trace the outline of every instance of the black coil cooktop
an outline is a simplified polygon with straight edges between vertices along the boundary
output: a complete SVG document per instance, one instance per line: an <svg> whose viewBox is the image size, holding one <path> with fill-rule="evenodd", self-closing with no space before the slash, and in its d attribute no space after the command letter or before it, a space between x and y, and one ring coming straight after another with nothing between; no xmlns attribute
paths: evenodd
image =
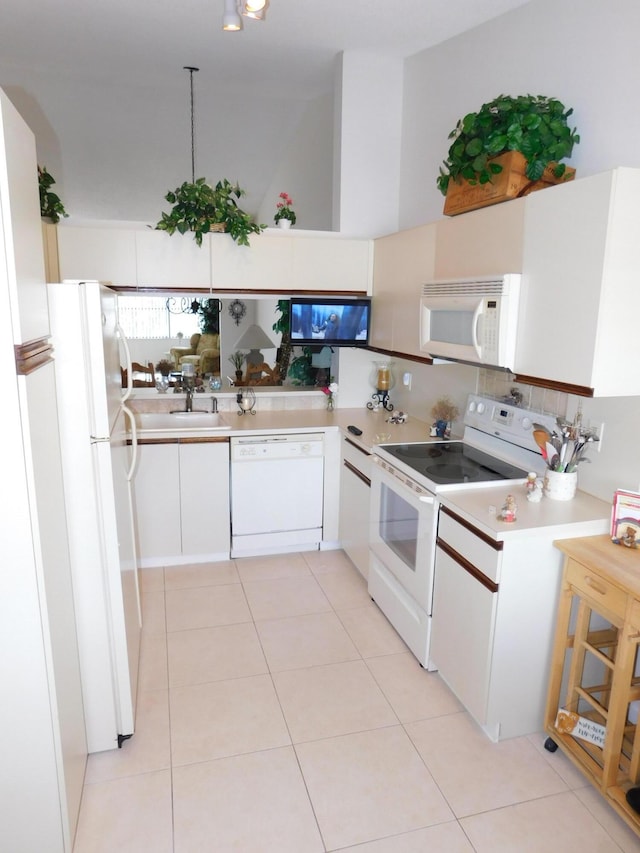
<svg viewBox="0 0 640 853"><path fill-rule="evenodd" d="M452 484L479 483L502 480L521 479L527 477L527 472L505 461L484 452L461 441L444 441L440 442L407 444L383 445L384 451L432 482L439 485Z"/></svg>

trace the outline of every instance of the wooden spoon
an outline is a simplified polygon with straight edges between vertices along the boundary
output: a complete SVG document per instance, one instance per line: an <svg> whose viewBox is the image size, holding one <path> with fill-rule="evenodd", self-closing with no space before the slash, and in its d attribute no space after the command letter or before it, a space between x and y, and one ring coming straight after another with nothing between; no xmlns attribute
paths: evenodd
<svg viewBox="0 0 640 853"><path fill-rule="evenodd" d="M547 443L550 436L549 432L545 429L539 428L533 429L533 436L535 441L541 452L543 458L546 462L548 458L547 451Z"/></svg>

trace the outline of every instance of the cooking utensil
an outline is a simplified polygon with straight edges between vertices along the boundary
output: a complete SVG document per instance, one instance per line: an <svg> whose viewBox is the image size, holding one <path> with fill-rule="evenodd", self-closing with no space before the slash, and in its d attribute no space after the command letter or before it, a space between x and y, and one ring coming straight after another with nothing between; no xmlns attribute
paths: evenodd
<svg viewBox="0 0 640 853"><path fill-rule="evenodd" d="M547 461L548 456L546 446L547 448L547 443L550 436L549 432L544 428L534 424L533 437L540 450L544 460Z"/></svg>

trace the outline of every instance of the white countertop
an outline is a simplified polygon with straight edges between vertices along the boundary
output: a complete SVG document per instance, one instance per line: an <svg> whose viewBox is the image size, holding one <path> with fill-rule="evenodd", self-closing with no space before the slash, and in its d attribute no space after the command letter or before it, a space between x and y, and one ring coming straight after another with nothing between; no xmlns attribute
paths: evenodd
<svg viewBox="0 0 640 853"><path fill-rule="evenodd" d="M527 501L525 488L523 480L520 484L508 486L500 485L449 491L439 496L441 503L492 538L498 540L525 538L537 535L551 536L555 538L596 535L608 532L611 509L610 504L579 490L572 500L560 501L544 497L537 503ZM504 522L497 516L508 494L512 494L517 502L517 516L515 522Z"/></svg>
<svg viewBox="0 0 640 853"><path fill-rule="evenodd" d="M558 501L543 497L539 503L527 502L524 481L510 487L503 485L485 485L475 488L465 487L439 494L440 502L493 539L502 540L543 535L555 538L596 535L609 532L610 504L578 490L575 497L568 501ZM411 417L403 424L388 423L389 413L383 410L371 411L366 408L334 409L331 413L325 408L296 408L276 410L260 410L260 400L255 415L248 414L238 415L233 395L221 412L221 417L229 426L229 430L179 430L174 432L139 430L139 440L172 441L186 438L204 440L223 440L234 435L307 432L320 430L339 429L354 444L367 453L373 452L378 444L437 440L429 437L430 424ZM511 523L504 522L497 516L509 493L514 494L518 507L517 520ZM158 394L147 398L137 395L132 401L134 407L141 411L158 410L156 406L147 405L147 399L159 403ZM185 395L167 395L161 398L166 411L169 406L180 408ZM194 396L194 408L210 407L210 394ZM357 437L346 430L351 423L362 430L362 435Z"/></svg>

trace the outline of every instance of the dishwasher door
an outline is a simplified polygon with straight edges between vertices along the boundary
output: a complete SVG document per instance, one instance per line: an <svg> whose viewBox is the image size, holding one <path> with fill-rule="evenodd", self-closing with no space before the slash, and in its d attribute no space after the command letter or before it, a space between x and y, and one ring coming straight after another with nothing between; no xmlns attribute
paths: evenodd
<svg viewBox="0 0 640 853"><path fill-rule="evenodd" d="M322 539L324 462L324 438L322 434L292 435L260 437L232 437L231 445L231 556L235 557L303 550L317 549Z"/></svg>

